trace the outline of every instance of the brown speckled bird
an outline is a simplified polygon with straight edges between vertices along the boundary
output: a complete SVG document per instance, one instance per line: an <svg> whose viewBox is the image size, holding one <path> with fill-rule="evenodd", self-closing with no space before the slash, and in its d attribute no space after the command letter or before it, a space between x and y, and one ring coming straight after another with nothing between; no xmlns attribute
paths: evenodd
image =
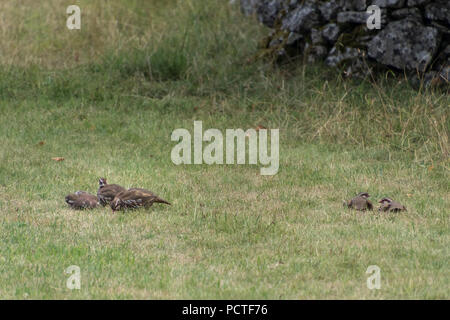
<svg viewBox="0 0 450 320"><path fill-rule="evenodd" d="M98 200L96 196L88 193L84 191L77 191L76 193L70 194L65 197L65 202L73 209L78 210L91 209L96 208L98 204Z"/></svg>
<svg viewBox="0 0 450 320"><path fill-rule="evenodd" d="M120 210L135 209L141 207L147 208L151 207L153 203L161 203L171 205L170 203L160 198L152 192L148 190L140 188L132 188L128 190L121 192L111 201L110 205L113 212Z"/></svg>
<svg viewBox="0 0 450 320"><path fill-rule="evenodd" d="M104 178L100 178L99 181L99 188L97 193L98 201L99 201L101 205L105 206L109 204L114 198L117 194L126 190L125 188L119 185L115 184L108 184L106 179Z"/></svg>
<svg viewBox="0 0 450 320"><path fill-rule="evenodd" d="M366 192L361 192L355 197L349 201L344 202L344 208L346 205L346 207L361 211L369 210L373 210L373 205L370 200L367 199L371 196Z"/></svg>
<svg viewBox="0 0 450 320"><path fill-rule="evenodd" d="M407 211L406 207L399 203L391 199L391 198L386 197L384 198L383 198L379 201L380 205L378 211L389 212L394 212Z"/></svg>

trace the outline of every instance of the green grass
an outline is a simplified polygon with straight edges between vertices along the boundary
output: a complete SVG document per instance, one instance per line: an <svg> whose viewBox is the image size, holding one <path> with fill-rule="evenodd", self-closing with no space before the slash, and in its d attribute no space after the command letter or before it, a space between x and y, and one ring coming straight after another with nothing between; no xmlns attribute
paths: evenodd
<svg viewBox="0 0 450 320"><path fill-rule="evenodd" d="M0 242L0 298L7 299L219 299L389 299L449 299L449 225L450 187L448 130L450 97L443 92L416 92L402 80L390 76L375 82L343 80L332 71L318 66L289 65L277 67L249 59L257 52L257 39L267 31L239 14L238 10L212 1L149 1L142 5L150 14L144 15L137 1L117 1L112 7L80 1L85 8L87 26L100 24L112 16L119 17L120 24L108 24L107 32L82 29L83 34L51 35L57 29L50 18L60 9L65 13L65 5L56 5L47 15L35 8L39 21L32 17L25 23L44 24L48 30L21 28L6 34L5 44L24 40L23 63L1 58L0 87ZM203 120L203 128L253 128L258 125L280 129L280 170L276 176L261 176L257 165L174 165L170 159L172 131L180 127L193 131L193 120ZM82 212L69 210L63 200L66 194L80 189L96 193L98 177L127 186L150 188L173 205L113 214L106 208ZM408 206L408 212L398 214L361 213L342 209L342 201L361 191L369 191L374 201L388 195ZM72 64L62 52L50 50L46 59L32 56L39 44L32 40L38 30L50 49L66 42L87 56ZM67 290L65 268L77 264L81 269L81 290ZM365 271L370 264L381 267L381 290L368 290ZM2 12L11 22L21 9L6 5ZM86 46L84 35L92 41L95 53L80 50ZM91 10L103 8L100 20ZM65 157L63 162L52 161L52 157ZM107 42L97 32L111 37ZM15 47L4 45L3 52Z"/></svg>

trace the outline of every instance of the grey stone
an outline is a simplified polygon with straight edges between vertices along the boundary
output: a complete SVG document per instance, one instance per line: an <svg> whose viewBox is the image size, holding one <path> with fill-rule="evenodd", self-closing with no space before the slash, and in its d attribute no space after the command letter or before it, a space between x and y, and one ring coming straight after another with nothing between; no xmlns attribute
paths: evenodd
<svg viewBox="0 0 450 320"><path fill-rule="evenodd" d="M355 24L361 24L366 25L369 17L371 16L371 15L370 11L369 13L365 11L361 12L357 11L346 11L342 12L337 13L337 22L340 24L346 24L350 23ZM387 20L387 10L385 9L381 9L381 27L382 27L386 24Z"/></svg>
<svg viewBox="0 0 450 320"><path fill-rule="evenodd" d="M342 8L338 3L336 0L331 0L320 4L318 8L322 16L326 21L330 21L331 19L335 19L337 14Z"/></svg>
<svg viewBox="0 0 450 320"><path fill-rule="evenodd" d="M398 69L417 70L424 72L431 61L439 45L440 40L438 31L434 28L425 26L412 19L404 19L397 21L391 22L370 41L368 47L368 55L380 63L392 66Z"/></svg>
<svg viewBox="0 0 450 320"><path fill-rule="evenodd" d="M343 9L339 11L354 11L355 9L355 7L354 0L338 0L338 2L339 6Z"/></svg>
<svg viewBox="0 0 450 320"><path fill-rule="evenodd" d="M269 27L273 27L278 14L282 7L280 1L278 0L261 0L257 6L257 10L256 11L260 22Z"/></svg>
<svg viewBox="0 0 450 320"><path fill-rule="evenodd" d="M433 0L407 0L407 6L409 7L420 6L428 3L432 1Z"/></svg>
<svg viewBox="0 0 450 320"><path fill-rule="evenodd" d="M311 43L314 45L322 44L324 41L324 40L321 33L322 32L317 29L313 28L312 27L310 35L311 39Z"/></svg>
<svg viewBox="0 0 450 320"><path fill-rule="evenodd" d="M403 9L399 9L392 11L391 15L393 19L400 20L398 19L403 19L408 17L412 17L417 20L420 21L422 21L422 16L420 10L417 8L401 8Z"/></svg>
<svg viewBox="0 0 450 320"><path fill-rule="evenodd" d="M340 34L340 28L337 24L333 23L328 23L330 24L325 25L322 31L322 37L327 41L334 44L337 40Z"/></svg>
<svg viewBox="0 0 450 320"><path fill-rule="evenodd" d="M368 4L371 1L365 0L354 0L352 1L353 5L353 9L357 11L366 11Z"/></svg>
<svg viewBox="0 0 450 320"><path fill-rule="evenodd" d="M450 0L239 0L243 14L254 14L255 10L260 21L273 30L267 39L274 55L295 56L303 53L305 60L309 62L324 59L328 65L343 67L347 76L365 76L373 70L379 70L378 66L389 66L402 70L406 70L408 74L418 74L422 80L428 72L429 79L447 79L450 59ZM366 12L368 6L373 4L380 6L382 13L381 30L369 30L366 25L371 14Z"/></svg>
<svg viewBox="0 0 450 320"><path fill-rule="evenodd" d="M319 25L319 14L315 2L307 0L302 4L292 11L288 13L286 17L282 20L282 29L300 33L307 31L310 29Z"/></svg>
<svg viewBox="0 0 450 320"><path fill-rule="evenodd" d="M429 4L425 7L425 18L429 19L429 20L446 22L449 26L450 24L450 2L449 0L445 0L441 1L438 0Z"/></svg>
<svg viewBox="0 0 450 320"><path fill-rule="evenodd" d="M256 12L257 5L259 4L260 0L240 0L240 8L242 13L247 16L251 15Z"/></svg>
<svg viewBox="0 0 450 320"><path fill-rule="evenodd" d="M371 4L376 5L381 8L402 8L400 7L404 6L405 0L373 0Z"/></svg>
<svg viewBox="0 0 450 320"><path fill-rule="evenodd" d="M349 23L360 24L365 24L367 21L370 14L366 12L348 11L344 11L346 12L339 12L337 15L337 22L341 24Z"/></svg>
<svg viewBox="0 0 450 320"><path fill-rule="evenodd" d="M342 50L338 50L337 47L333 47L330 51L325 61L327 65L332 67L336 67L340 65L344 62L350 60L357 59L360 55L360 50L350 47L346 47Z"/></svg>
<svg viewBox="0 0 450 320"><path fill-rule="evenodd" d="M291 9L291 10L296 8L300 0L290 0L289 3L289 9Z"/></svg>

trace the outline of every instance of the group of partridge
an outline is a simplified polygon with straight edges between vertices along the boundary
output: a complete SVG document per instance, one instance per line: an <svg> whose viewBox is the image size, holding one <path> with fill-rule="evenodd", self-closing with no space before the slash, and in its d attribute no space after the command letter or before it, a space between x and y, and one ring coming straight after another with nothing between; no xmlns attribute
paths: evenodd
<svg viewBox="0 0 450 320"><path fill-rule="evenodd" d="M361 211L369 210L373 210L373 206L372 202L368 198L371 196L366 192L362 192L350 200L343 203L344 207ZM381 204L377 211L388 212L394 212L407 211L406 207L398 202L395 201L388 197L385 197L378 201Z"/></svg>
<svg viewBox="0 0 450 320"><path fill-rule="evenodd" d="M96 196L85 191L78 191L66 196L65 201L72 209L78 210L93 209L100 205L104 206L109 205L113 212L121 210L134 209L142 207L148 208L154 204L152 203L161 203L170 205L170 203L162 199L151 191L141 188L130 188L128 190L121 186L116 184L108 184L106 178L99 178L99 188Z"/></svg>
<svg viewBox="0 0 450 320"><path fill-rule="evenodd" d="M116 184L108 184L105 178L99 178L99 188L97 192L97 196L91 194L85 191L80 191L67 195L65 199L66 203L73 209L78 210L93 209L100 205L104 206L109 205L113 212L120 210L134 209L142 207L148 208L155 203L161 203L170 205L170 203L162 199L151 191L140 188L132 188L128 189ZM362 192L350 200L344 202L344 207L360 211L373 210L373 204L369 199L370 195L366 192ZM406 211L406 207L388 197L384 197L379 201L380 205L378 211L387 212L393 212Z"/></svg>

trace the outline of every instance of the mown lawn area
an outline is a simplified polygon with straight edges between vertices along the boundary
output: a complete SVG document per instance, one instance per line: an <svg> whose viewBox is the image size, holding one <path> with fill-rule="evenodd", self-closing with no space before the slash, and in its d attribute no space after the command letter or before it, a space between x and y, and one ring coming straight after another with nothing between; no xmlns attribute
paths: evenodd
<svg viewBox="0 0 450 320"><path fill-rule="evenodd" d="M125 1L103 2L79 1L84 21L80 31L65 30L66 3L52 0L40 7L32 1L8 1L0 4L3 38L0 48L0 299L449 299L449 251L450 163L449 158L450 98L445 91L415 91L403 80L388 74L374 82L342 79L334 70L295 63L277 66L252 58L258 50L257 43L267 30L240 14L239 9L225 1ZM260 165L173 165L171 133L180 127L193 131L194 120L203 121L203 129L280 128L280 169L275 176L261 176ZM63 197L79 189L96 193L100 176L126 187L146 187L171 202L171 206L155 204L152 208L112 214L110 207L81 212L68 209ZM369 191L373 202L387 195L403 203L409 211L400 213L357 212L344 209L341 203L361 191ZM366 269L372 264L381 268L381 290L368 290ZM81 267L81 290L68 290L66 268L72 265ZM53 161L54 157L64 157L64 161Z"/></svg>

